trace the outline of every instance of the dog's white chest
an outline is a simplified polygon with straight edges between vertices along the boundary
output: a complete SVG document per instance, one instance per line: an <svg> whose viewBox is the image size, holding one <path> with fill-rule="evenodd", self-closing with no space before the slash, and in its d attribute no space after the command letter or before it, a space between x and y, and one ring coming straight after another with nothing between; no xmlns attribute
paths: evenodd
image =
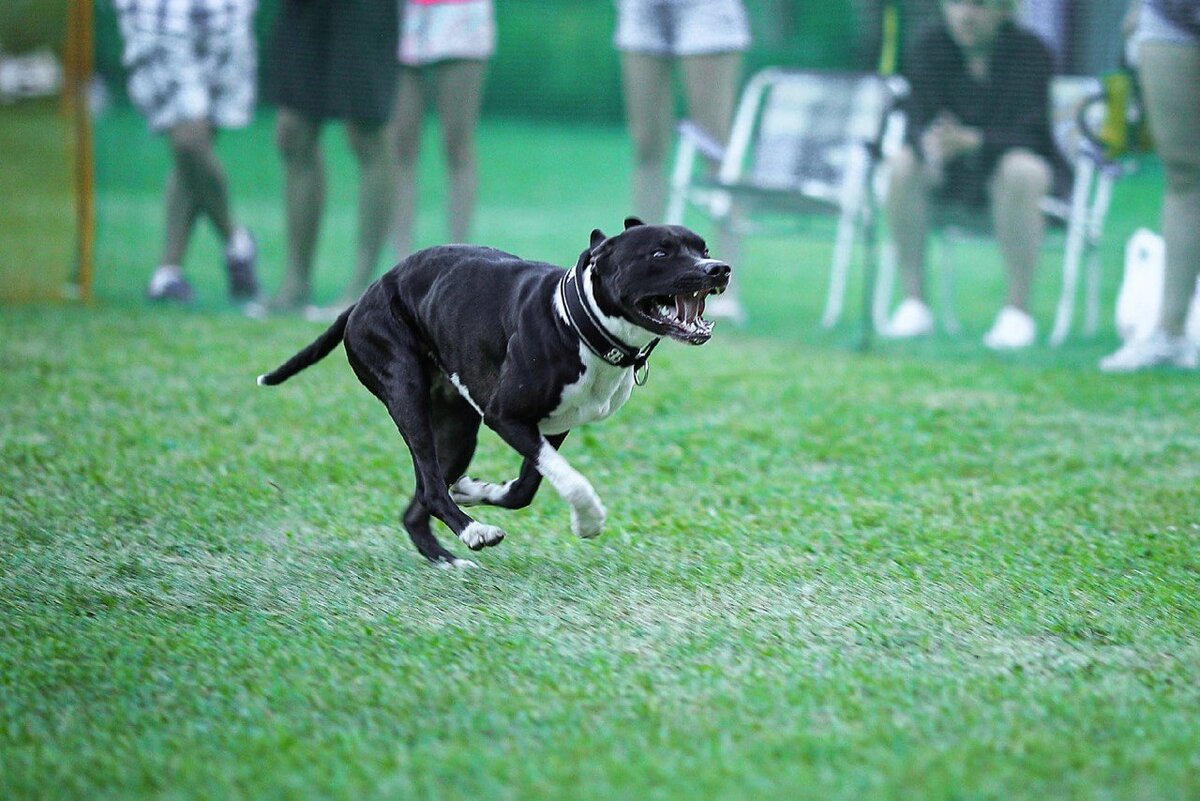
<svg viewBox="0 0 1200 801"><path fill-rule="evenodd" d="M553 412L539 423L539 428L543 434L555 434L564 432L583 424L608 418L629 399L634 383L634 372L631 368L617 369L601 361L581 344L581 356L586 369L577 382L564 387L560 402Z"/></svg>

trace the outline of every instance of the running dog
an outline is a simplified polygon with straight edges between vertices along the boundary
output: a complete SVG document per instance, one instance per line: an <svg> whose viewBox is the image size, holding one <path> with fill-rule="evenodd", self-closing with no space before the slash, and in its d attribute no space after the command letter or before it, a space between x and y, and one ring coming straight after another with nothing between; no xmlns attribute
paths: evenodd
<svg viewBox="0 0 1200 801"><path fill-rule="evenodd" d="M649 225L630 217L623 232L609 239L597 228L575 266L569 270L523 259L495 249L464 245L437 246L412 254L379 279L317 339L271 373L258 377L259 385L277 385L329 354L341 341L357 378L384 404L410 450L416 474L416 490L402 520L417 550L436 567L473 566L444 548L431 531L431 516L441 520L472 551L499 544L506 532L472 519L460 507L484 504L514 509L530 505L544 476L570 506L572 532L587 539L598 535L606 513L592 485L557 451L571 428L608 417L626 402L653 348L663 336L696 346L710 340L713 325L702 318L706 296L723 292L729 284L731 266L709 256L703 239L685 227ZM482 421L524 458L517 478L496 485L466 476Z"/></svg>

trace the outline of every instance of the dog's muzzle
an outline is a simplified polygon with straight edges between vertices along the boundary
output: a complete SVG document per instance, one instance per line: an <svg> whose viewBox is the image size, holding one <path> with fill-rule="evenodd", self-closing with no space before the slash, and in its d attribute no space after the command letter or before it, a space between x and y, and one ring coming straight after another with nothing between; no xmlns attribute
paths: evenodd
<svg viewBox="0 0 1200 801"><path fill-rule="evenodd" d="M703 319L705 300L709 295L720 295L728 287L731 269L726 263L706 258L696 264L699 274L691 273L699 280L686 282L698 286L681 291L646 296L638 302L637 307L641 313L664 329L660 333L690 344L702 344L712 337L713 323Z"/></svg>

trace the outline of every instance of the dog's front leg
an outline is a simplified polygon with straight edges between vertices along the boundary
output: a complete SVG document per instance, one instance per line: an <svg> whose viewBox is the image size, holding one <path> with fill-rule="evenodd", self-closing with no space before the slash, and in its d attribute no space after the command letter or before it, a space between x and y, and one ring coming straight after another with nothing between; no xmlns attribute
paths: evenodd
<svg viewBox="0 0 1200 801"><path fill-rule="evenodd" d="M535 425L485 415L484 422L521 455L545 478L570 507L572 531L578 536L589 539L599 534L605 521L606 513L598 496L587 479L570 465L548 438L542 435Z"/></svg>
<svg viewBox="0 0 1200 801"><path fill-rule="evenodd" d="M517 479L507 481L502 484L480 481L469 476L460 477L450 488L450 493L453 500L461 506L469 506L483 504L509 509L521 509L530 505L540 486L543 477L536 467L535 460L526 458L522 463ZM568 435L565 433L546 436L546 440L557 450Z"/></svg>

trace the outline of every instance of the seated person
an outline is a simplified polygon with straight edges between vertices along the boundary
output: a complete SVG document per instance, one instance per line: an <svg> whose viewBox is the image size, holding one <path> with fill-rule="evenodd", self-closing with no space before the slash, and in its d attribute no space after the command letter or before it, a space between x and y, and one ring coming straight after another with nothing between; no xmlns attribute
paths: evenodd
<svg viewBox="0 0 1200 801"><path fill-rule="evenodd" d="M933 26L914 46L904 73L911 87L906 145L890 162L890 180L885 211L896 246L905 297L881 334L899 339L932 333L934 320L924 297L923 270L931 200L983 209L988 206L1008 275L1008 298L983 342L992 349L1017 349L1033 344L1037 328L1026 307L1045 227L1039 201L1055 186L1067 184L1067 168L1055 149L1050 130L1049 86L1052 75L1052 54L1039 38L1012 21L1013 0L942 0L943 24Z"/></svg>

